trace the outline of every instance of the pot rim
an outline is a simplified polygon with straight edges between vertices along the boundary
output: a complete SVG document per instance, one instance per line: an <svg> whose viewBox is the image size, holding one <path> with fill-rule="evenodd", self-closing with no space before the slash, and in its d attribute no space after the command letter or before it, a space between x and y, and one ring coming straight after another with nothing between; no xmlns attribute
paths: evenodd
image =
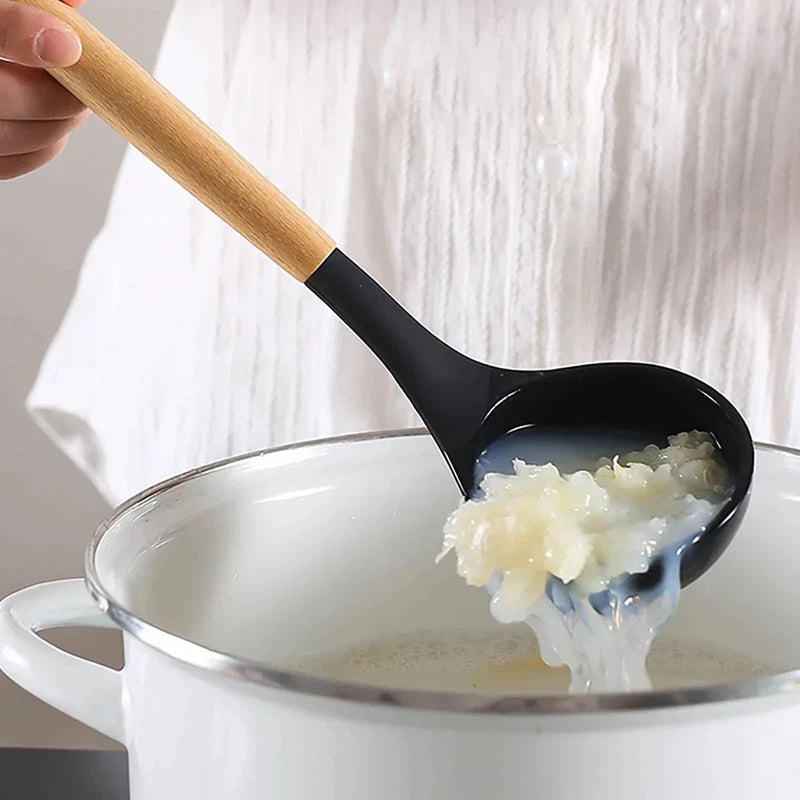
<svg viewBox="0 0 800 800"><path fill-rule="evenodd" d="M137 494L113 510L97 528L85 552L85 580L88 590L100 609L122 630L171 658L202 670L252 683L302 694L398 708L445 712L465 712L477 714L532 715L613 712L694 706L727 701L800 694L800 669L734 682L668 690L578 695L497 695L421 690L392 689L318 677L295 670L288 670L218 651L183 638L142 620L112 598L100 579L95 562L99 544L112 525L133 508L193 479L260 456L319 446L333 446L350 443L429 435L426 429L417 428L331 437L289 444L239 455L196 468L161 482ZM800 450L778 445L756 443L757 450L776 452L800 457Z"/></svg>

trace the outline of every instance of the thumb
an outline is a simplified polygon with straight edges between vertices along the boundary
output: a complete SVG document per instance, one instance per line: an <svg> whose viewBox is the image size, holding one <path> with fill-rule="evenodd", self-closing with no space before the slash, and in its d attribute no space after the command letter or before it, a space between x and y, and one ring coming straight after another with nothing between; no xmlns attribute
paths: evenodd
<svg viewBox="0 0 800 800"><path fill-rule="evenodd" d="M79 59L82 51L80 40L76 32L63 21L38 9L10 0L0 0L0 58L30 67L70 66Z"/></svg>

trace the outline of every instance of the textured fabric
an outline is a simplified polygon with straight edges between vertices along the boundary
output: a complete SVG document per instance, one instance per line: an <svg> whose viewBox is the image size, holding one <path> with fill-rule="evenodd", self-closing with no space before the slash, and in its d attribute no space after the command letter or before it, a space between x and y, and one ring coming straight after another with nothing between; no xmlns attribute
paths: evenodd
<svg viewBox="0 0 800 800"><path fill-rule="evenodd" d="M800 445L800 127L800 13L792 0L637 0L550 0L518 2L507 0L178 0L163 45L157 76L335 236L340 245L439 336L476 358L519 367L546 367L593 360L632 359L668 364L704 378L733 399L760 439ZM28 401L38 421L113 502L169 474L248 449L337 433L414 425L411 408L373 357L322 304L133 151L127 153L105 227L90 250L74 300Z"/></svg>

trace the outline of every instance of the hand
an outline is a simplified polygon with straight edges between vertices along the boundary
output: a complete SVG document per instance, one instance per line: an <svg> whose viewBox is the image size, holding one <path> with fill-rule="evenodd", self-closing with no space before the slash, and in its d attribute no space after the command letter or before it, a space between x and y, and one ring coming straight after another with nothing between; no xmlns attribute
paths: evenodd
<svg viewBox="0 0 800 800"><path fill-rule="evenodd" d="M81 52L80 39L68 25L57 18L38 9L10 0L0 0L0 108L0 179L14 178L39 168L59 154L66 144L69 135L89 114L79 101L43 70L48 66L69 66L79 59ZM75 7L81 6L85 0L62 0Z"/></svg>

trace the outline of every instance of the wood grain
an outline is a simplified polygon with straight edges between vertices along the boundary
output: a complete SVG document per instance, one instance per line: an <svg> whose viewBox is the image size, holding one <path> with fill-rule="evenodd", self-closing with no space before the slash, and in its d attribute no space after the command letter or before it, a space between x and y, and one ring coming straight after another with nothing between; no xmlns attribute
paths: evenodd
<svg viewBox="0 0 800 800"><path fill-rule="evenodd" d="M77 12L58 0L17 0L54 14L74 28L82 40L83 54L76 66L47 70L66 88L158 166L295 278L304 282L334 249L335 243L325 232L228 144L179 101L138 64L117 47Z"/></svg>

